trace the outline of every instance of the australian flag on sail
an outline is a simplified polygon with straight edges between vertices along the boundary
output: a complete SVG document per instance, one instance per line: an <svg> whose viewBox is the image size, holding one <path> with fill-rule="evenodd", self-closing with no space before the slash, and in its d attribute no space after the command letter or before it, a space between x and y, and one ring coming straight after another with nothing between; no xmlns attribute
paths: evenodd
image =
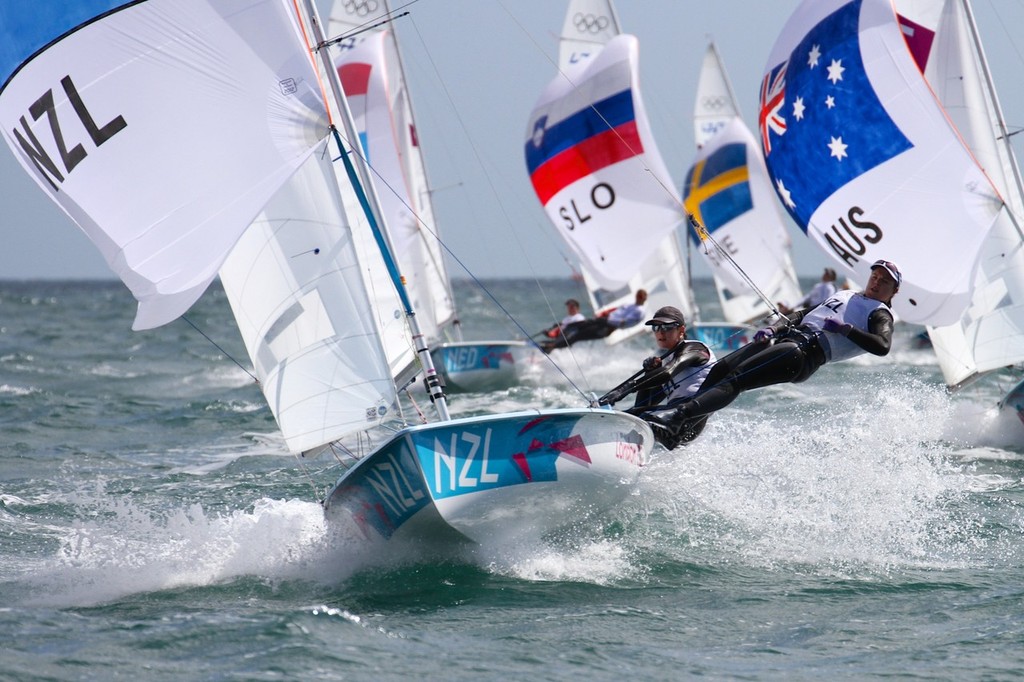
<svg viewBox="0 0 1024 682"><path fill-rule="evenodd" d="M544 205L556 194L569 185L608 166L640 154L644 151L637 128L632 89L626 89L592 104L586 103L581 109L550 125L548 116L541 116L535 121L531 137L525 145L526 164L537 196Z"/></svg>
<svg viewBox="0 0 1024 682"><path fill-rule="evenodd" d="M706 158L695 163L688 172L683 189L685 207L708 232L713 232L754 207L749 182L746 143L733 143L724 145ZM701 241L695 231L690 231L691 237L695 242Z"/></svg>
<svg viewBox="0 0 1024 682"><path fill-rule="evenodd" d="M862 0L853 0L819 22L791 52L788 60L769 69L761 95L760 127L766 162L777 191L788 211L805 232L810 219L820 204L839 188L911 147L911 143L887 113L866 74L861 54L858 29Z"/></svg>

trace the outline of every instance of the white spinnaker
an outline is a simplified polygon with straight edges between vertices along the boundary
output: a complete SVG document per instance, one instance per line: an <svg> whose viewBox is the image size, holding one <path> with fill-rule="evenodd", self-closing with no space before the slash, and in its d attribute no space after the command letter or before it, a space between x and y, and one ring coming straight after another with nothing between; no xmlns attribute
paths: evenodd
<svg viewBox="0 0 1024 682"><path fill-rule="evenodd" d="M377 311L371 306L361 271L366 265L359 260L338 192L338 181L327 150L319 149L273 198L236 245L220 270L221 279L263 391L291 452L307 451L351 433L377 425L394 414L396 402L395 384L376 330Z"/></svg>
<svg viewBox="0 0 1024 682"><path fill-rule="evenodd" d="M975 32L969 6L961 0L898 0L897 13L914 24L904 21L904 31L913 38L913 32L922 28L935 32L928 51L921 45L920 53L926 56L925 76L952 122L1006 202L982 248L970 306L957 324L928 328L947 385L956 386L968 382L982 373L1024 361L1024 242L1019 228L1024 211L1024 197L1017 162L1008 141L1008 133L994 88L987 76L988 71L983 49Z"/></svg>
<svg viewBox="0 0 1024 682"><path fill-rule="evenodd" d="M63 3L14 3L0 7L0 39L7 45L7 60L0 64L0 121L5 139L24 168L96 245L113 271L124 281L139 303L133 327L140 330L165 324L185 312L212 281L229 250L269 198L301 164L326 131L326 113L312 64L289 6L280 0L154 0L138 3L85 0L69 7Z"/></svg>

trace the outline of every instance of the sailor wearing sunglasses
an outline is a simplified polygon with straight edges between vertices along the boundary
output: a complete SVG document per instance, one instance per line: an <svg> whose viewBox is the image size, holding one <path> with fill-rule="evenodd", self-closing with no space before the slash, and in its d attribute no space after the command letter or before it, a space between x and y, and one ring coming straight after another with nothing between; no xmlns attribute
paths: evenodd
<svg viewBox="0 0 1024 682"><path fill-rule="evenodd" d="M676 307L668 306L659 309L645 324L651 328L661 354L645 359L642 370L601 398L598 404L611 405L636 391L634 406L625 411L643 418L653 408L692 397L696 393L710 370L715 359L713 352L702 342L685 340L686 325L684 315ZM704 428L708 416L701 416L684 425L669 431L657 422L651 422L656 438L661 444L670 449L696 438Z"/></svg>

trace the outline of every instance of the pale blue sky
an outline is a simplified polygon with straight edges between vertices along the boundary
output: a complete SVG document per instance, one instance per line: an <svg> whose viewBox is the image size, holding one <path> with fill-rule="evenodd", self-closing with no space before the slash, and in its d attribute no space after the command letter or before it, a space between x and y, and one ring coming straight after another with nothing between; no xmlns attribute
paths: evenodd
<svg viewBox="0 0 1024 682"><path fill-rule="evenodd" d="M508 276L568 276L569 270L564 258L569 253L548 222L529 185L522 153L528 116L538 95L555 73L558 37L567 4L558 0L420 0L407 8L413 13L397 23L435 199L438 223L444 241L477 277ZM654 134L677 186L693 157L692 112L698 70L710 35L718 45L747 122L754 130L758 85L768 53L797 0L618 0L617 9L623 30L639 37L641 84ZM0 279L67 278L112 278L111 273L91 243L43 194L4 145L0 155L0 235ZM975 0L975 12L1010 128L1024 125L1024 34L1024 8L1018 0ZM798 273L815 277L827 263L824 255L796 228L791 228ZM451 266L452 277L467 276L458 265ZM695 275L708 274L704 265L697 264ZM1019 27L1016 36L1007 27Z"/></svg>

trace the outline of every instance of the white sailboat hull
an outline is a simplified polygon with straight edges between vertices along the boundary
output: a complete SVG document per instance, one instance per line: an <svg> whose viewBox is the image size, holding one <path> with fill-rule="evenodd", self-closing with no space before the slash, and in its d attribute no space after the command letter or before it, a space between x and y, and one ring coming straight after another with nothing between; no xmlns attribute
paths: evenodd
<svg viewBox="0 0 1024 682"><path fill-rule="evenodd" d="M605 409L560 409L458 419L447 422L406 428L346 472L327 495L324 505L328 522L344 527L353 527L369 541L409 538L421 542L460 540L483 544L539 539L615 507L631 492L655 442L649 425L634 416Z"/></svg>

